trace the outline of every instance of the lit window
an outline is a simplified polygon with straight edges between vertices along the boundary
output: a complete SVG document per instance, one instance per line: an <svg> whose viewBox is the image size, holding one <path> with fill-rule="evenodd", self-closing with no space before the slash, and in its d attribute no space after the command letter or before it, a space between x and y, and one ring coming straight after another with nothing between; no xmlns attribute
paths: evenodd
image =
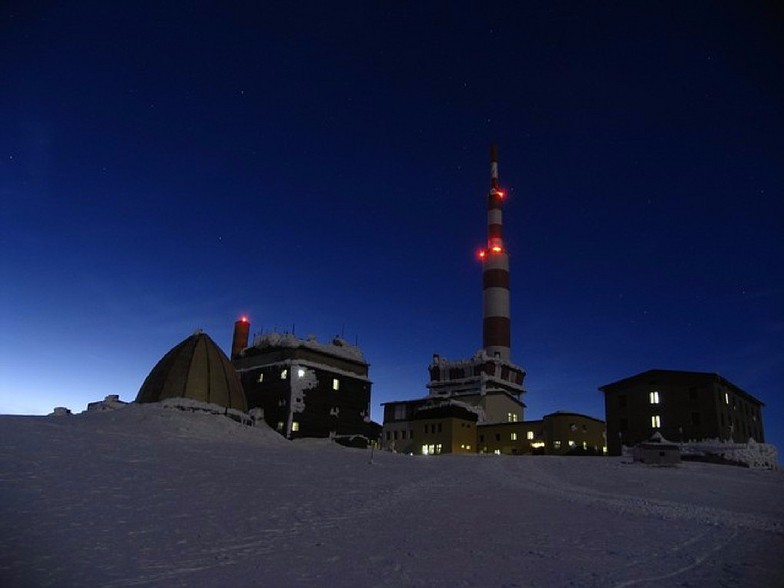
<svg viewBox="0 0 784 588"><path fill-rule="evenodd" d="M339 390L339 381L337 378L333 378L332 387L332 389L336 391Z"/></svg>
<svg viewBox="0 0 784 588"><path fill-rule="evenodd" d="M554 448L556 449L560 449L561 445L561 441L559 440L554 440L553 443Z"/></svg>
<svg viewBox="0 0 784 588"><path fill-rule="evenodd" d="M277 430L283 430L284 426L284 422L280 421L277 424Z"/></svg>
<svg viewBox="0 0 784 588"><path fill-rule="evenodd" d="M573 440L569 440L568 442L568 446L570 447L574 447L575 446L575 442Z"/></svg>
<svg viewBox="0 0 784 588"><path fill-rule="evenodd" d="M285 369L281 371L280 379L286 379L288 375L288 371L289 370Z"/></svg>
<svg viewBox="0 0 784 588"><path fill-rule="evenodd" d="M509 412L507 415L508 422L517 422L518 420L518 415L515 413Z"/></svg>
<svg viewBox="0 0 784 588"><path fill-rule="evenodd" d="M517 439L517 433L513 432L512 432L510 436L510 437L512 441L516 441Z"/></svg>
<svg viewBox="0 0 784 588"><path fill-rule="evenodd" d="M292 422L292 431L295 431L293 432L299 431L299 424L297 421L293 421L295 422Z"/></svg>
<svg viewBox="0 0 784 588"><path fill-rule="evenodd" d="M436 444L435 447L435 452L438 454L440 454L442 450L442 444Z"/></svg>
<svg viewBox="0 0 784 588"><path fill-rule="evenodd" d="M422 445L422 455L433 455L441 452L441 445L428 444L430 445Z"/></svg>
<svg viewBox="0 0 784 588"><path fill-rule="evenodd" d="M651 418L651 424L652 428L660 428L661 424L660 423L660 416L658 415L653 415Z"/></svg>
<svg viewBox="0 0 784 588"><path fill-rule="evenodd" d="M528 431L527 434L527 439L529 440L533 440L534 438L534 432L532 431Z"/></svg>
<svg viewBox="0 0 784 588"><path fill-rule="evenodd" d="M659 404L660 400L658 391L653 391L649 393L649 400L650 404Z"/></svg>
<svg viewBox="0 0 784 588"><path fill-rule="evenodd" d="M583 449L586 450L587 450L587 442L583 441L582 444Z"/></svg>
<svg viewBox="0 0 784 588"><path fill-rule="evenodd" d="M257 382L261 383L262 382L263 382L264 375L263 372L260 372L258 376Z"/></svg>
<svg viewBox="0 0 784 588"><path fill-rule="evenodd" d="M469 450L471 450L471 445L466 445L466 449Z"/></svg>
<svg viewBox="0 0 784 588"><path fill-rule="evenodd" d="M499 449L495 449L497 450L494 450L494 454L499 455L501 454L501 451Z"/></svg>
<svg viewBox="0 0 784 588"><path fill-rule="evenodd" d="M300 367L297 371L297 376L300 378L304 377L305 373L305 369L301 368Z"/></svg>
<svg viewBox="0 0 784 588"><path fill-rule="evenodd" d="M724 396L725 400L725 404L729 405L729 396L727 392L725 392Z"/></svg>

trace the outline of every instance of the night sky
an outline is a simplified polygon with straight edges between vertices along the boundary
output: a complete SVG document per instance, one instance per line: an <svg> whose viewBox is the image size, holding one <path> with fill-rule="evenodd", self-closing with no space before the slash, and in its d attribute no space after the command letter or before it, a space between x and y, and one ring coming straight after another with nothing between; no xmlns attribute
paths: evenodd
<svg viewBox="0 0 784 588"><path fill-rule="evenodd" d="M381 421L380 402L423 396L433 352L453 360L471 356L481 345L481 267L475 253L485 242L489 144L498 143L501 184L509 191L504 213L506 245L512 260L512 359L527 370L527 420L562 408L604 418L601 385L653 368L717 372L766 403L763 414L768 440L784 448L784 23L775 3L739 2L101 2L4 2L0 12L0 413L48 414L55 405L78 410L112 392L132 401L148 372L165 352L200 327L228 352L234 320L247 313L253 333L276 330L358 341L372 367L374 420Z"/></svg>

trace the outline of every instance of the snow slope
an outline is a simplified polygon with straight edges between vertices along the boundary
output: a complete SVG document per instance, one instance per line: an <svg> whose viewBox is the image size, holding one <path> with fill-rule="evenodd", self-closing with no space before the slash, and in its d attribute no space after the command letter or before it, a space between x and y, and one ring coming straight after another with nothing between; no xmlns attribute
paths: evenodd
<svg viewBox="0 0 784 588"><path fill-rule="evenodd" d="M413 457L375 452L344 448L321 441L288 442L266 427L248 428L222 416L188 413L153 405L131 406L119 410L62 417L0 417L0 586L726 586L784 586L784 503L784 473L688 462L677 468L652 468L615 458L468 456Z"/></svg>

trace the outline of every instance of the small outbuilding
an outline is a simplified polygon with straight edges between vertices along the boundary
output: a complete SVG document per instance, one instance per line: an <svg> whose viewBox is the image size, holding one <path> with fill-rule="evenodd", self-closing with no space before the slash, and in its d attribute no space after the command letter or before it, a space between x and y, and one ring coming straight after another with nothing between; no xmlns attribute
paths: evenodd
<svg viewBox="0 0 784 588"><path fill-rule="evenodd" d="M143 383L136 398L136 402L143 403L157 402L169 398L185 398L247 412L247 403L241 382L234 368L225 354L205 332L198 331L168 351L152 370Z"/></svg>
<svg viewBox="0 0 784 588"><path fill-rule="evenodd" d="M681 459L681 454L679 446L664 439L660 433L656 432L646 441L640 443L634 447L632 460L650 465L676 465L680 463Z"/></svg>

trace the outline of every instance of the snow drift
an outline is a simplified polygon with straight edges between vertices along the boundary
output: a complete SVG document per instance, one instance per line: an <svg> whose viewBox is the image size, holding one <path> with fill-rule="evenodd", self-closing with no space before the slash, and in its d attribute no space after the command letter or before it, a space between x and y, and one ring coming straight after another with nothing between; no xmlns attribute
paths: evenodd
<svg viewBox="0 0 784 588"><path fill-rule="evenodd" d="M784 586L783 473L688 462L674 468L649 468L624 458L472 456L411 457L343 448L324 440L287 441L265 426L249 427L219 415L147 405L57 417L0 417L0 586L646 586L679 585Z"/></svg>

